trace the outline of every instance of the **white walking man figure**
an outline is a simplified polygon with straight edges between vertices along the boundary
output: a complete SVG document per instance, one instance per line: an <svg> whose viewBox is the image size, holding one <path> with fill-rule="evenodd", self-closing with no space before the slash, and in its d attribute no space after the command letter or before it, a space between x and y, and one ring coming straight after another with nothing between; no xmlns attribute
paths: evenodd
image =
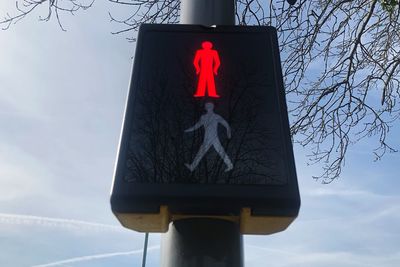
<svg viewBox="0 0 400 267"><path fill-rule="evenodd" d="M199 150L191 164L185 163L185 166L192 172L198 165L201 160L209 149L213 146L215 150L223 160L227 167L224 172L227 172L233 169L233 165L220 142L218 136L218 124L222 124L226 128L227 132L227 136L230 140L231 136L231 130L229 125L221 116L213 112L214 107L213 103L205 103L205 109L207 113L201 116L200 120L192 127L185 130L185 132L190 132L195 130L203 126L205 133L204 140Z"/></svg>

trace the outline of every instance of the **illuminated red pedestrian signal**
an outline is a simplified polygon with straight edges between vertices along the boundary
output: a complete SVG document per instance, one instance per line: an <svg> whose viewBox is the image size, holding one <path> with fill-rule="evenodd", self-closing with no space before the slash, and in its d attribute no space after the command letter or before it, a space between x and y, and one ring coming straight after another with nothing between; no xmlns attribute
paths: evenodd
<svg viewBox="0 0 400 267"><path fill-rule="evenodd" d="M207 90L207 96L212 97L218 98L219 96L217 93L216 89L214 76L217 75L220 64L219 54L216 50L212 49L213 45L210 41L203 41L202 44L202 49L196 51L195 57L193 63L196 69L196 73L199 77L198 82L196 93L193 95L196 97L204 97L206 94L206 88Z"/></svg>
<svg viewBox="0 0 400 267"><path fill-rule="evenodd" d="M196 216L217 217L239 222L242 233L265 234L284 230L298 214L300 203L280 63L276 30L271 27L250 27L220 26L213 28L189 25L144 25L139 29L134 66L125 115L111 199L112 210L124 226L140 231L151 232L162 232L167 230L169 221Z"/></svg>

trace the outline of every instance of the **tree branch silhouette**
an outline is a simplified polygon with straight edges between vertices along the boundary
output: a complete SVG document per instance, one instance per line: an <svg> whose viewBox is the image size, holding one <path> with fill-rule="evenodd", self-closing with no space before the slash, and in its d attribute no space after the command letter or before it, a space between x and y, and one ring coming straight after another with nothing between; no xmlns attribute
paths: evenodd
<svg viewBox="0 0 400 267"><path fill-rule="evenodd" d="M286 89L291 123L291 131L295 142L307 147L311 150L310 163L322 164L323 171L314 177L328 183L340 175L349 147L363 139L374 137L376 146L373 152L377 160L387 153L397 151L389 143L388 138L390 129L400 116L399 102L400 98L400 15L399 2L394 0L299 0L292 6L284 0L269 1L263 0L237 0L236 11L237 25L269 25L277 28L279 36L284 80ZM131 11L128 17L117 17L110 11L110 20L121 27L112 34L125 34L129 40L135 41L135 33L142 23L175 23L179 22L180 0L108 0L117 6L123 6ZM7 15L0 23L4 30L24 18L39 6L45 4L49 7L46 16L40 20L49 20L54 12L61 28L60 13L72 13L89 8L94 3L84 4L78 0L22 0L16 2L17 15Z"/></svg>
<svg viewBox="0 0 400 267"><path fill-rule="evenodd" d="M84 1L86 0L20 0L15 1L15 14L6 13L2 19L0 19L0 27L4 30L8 29L14 24L23 19L28 15L39 9L47 4L47 10L44 16L39 16L39 20L44 21L49 21L51 17L55 16L58 24L63 31L66 31L61 22L61 13L68 13L73 15L80 10L85 10L89 8L94 4L94 0Z"/></svg>

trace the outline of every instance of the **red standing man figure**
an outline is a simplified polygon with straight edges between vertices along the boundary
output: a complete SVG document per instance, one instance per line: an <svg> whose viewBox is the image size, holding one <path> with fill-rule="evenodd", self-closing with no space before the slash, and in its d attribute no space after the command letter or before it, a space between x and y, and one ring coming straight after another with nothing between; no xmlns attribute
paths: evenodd
<svg viewBox="0 0 400 267"><path fill-rule="evenodd" d="M216 91L215 83L214 79L214 75L217 75L217 72L220 65L220 61L219 56L217 51L212 49L213 44L207 40L202 43L202 49L197 50L195 56L193 63L195 67L197 76L199 74L199 79L196 93L193 95L196 97L205 97L206 87L208 88L207 92L209 97L213 97L218 98L219 96Z"/></svg>

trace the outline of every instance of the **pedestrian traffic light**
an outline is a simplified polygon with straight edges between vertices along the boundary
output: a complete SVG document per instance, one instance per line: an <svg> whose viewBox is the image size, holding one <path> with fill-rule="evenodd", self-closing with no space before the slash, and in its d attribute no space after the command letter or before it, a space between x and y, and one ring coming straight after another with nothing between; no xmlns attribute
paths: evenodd
<svg viewBox="0 0 400 267"><path fill-rule="evenodd" d="M151 25L141 25L137 41L135 60L125 114L111 198L112 210L123 225L134 230L146 232L165 232L170 221L193 217L213 217L240 222L242 233L267 234L284 230L297 216L300 204L280 63L276 30L272 27L254 27L228 26L208 27L189 25Z"/></svg>

